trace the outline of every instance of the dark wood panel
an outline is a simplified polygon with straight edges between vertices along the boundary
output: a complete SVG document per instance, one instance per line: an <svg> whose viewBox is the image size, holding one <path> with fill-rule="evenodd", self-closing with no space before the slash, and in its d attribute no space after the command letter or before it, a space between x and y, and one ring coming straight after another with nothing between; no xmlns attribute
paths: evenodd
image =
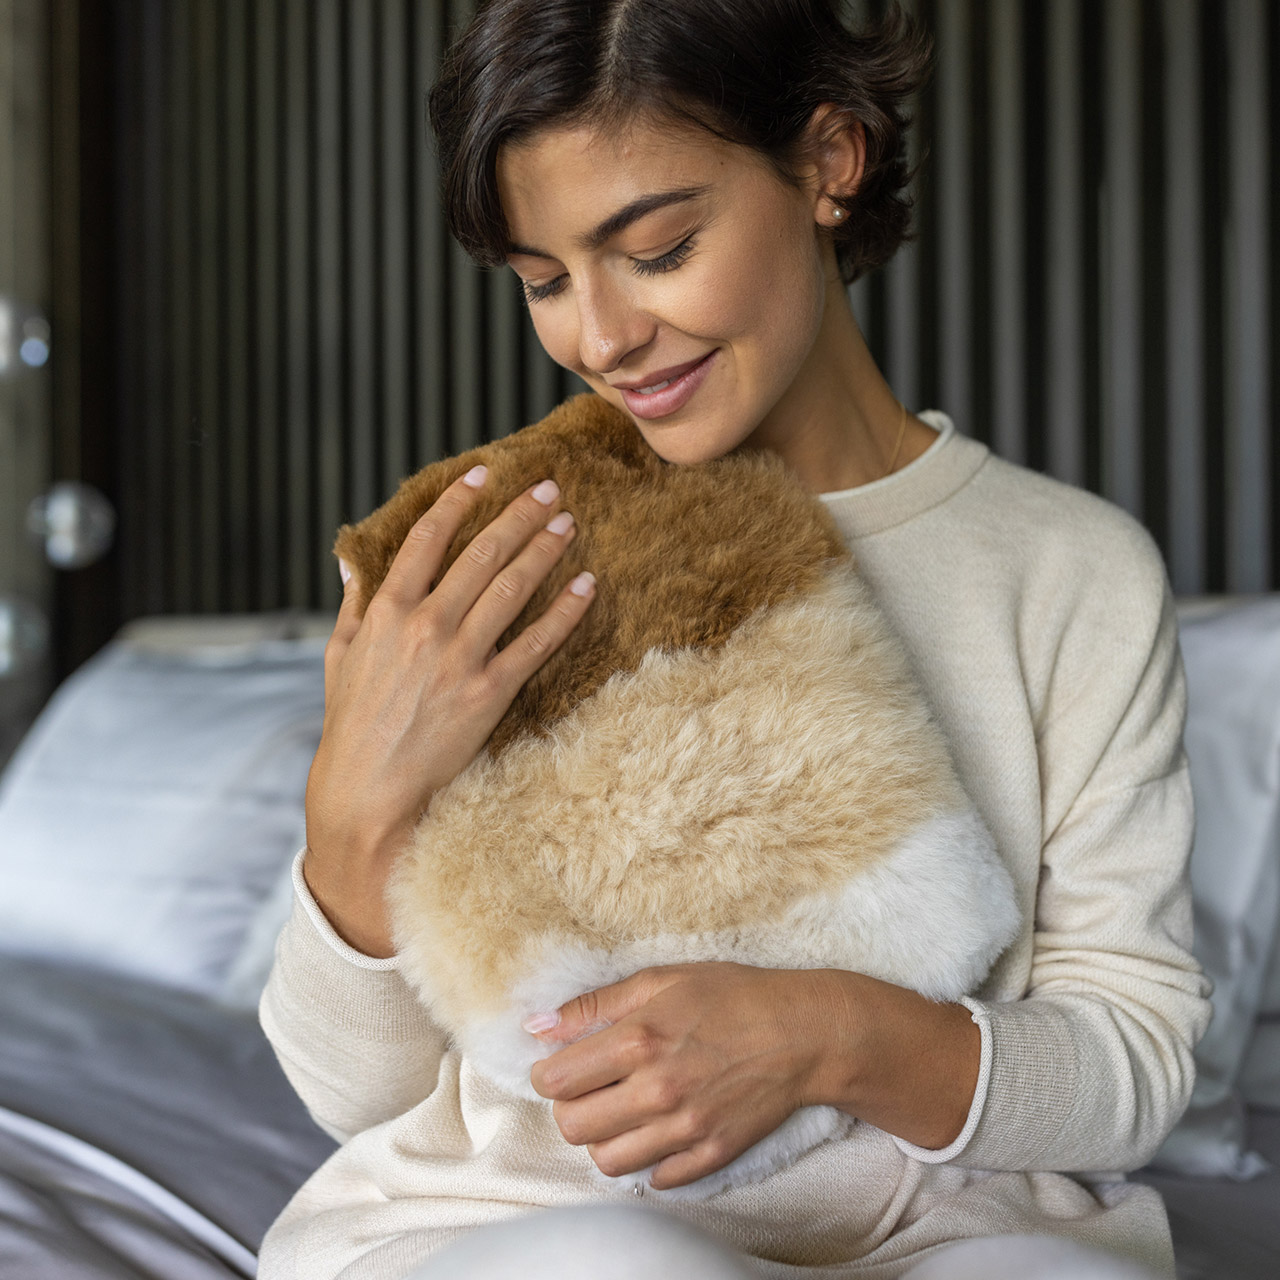
<svg viewBox="0 0 1280 1280"><path fill-rule="evenodd" d="M120 612L333 606L339 594L328 551L335 525L380 503L405 471L535 419L580 384L544 356L509 275L479 272L447 238L425 122L425 98L449 30L466 19L471 0L226 0L117 0L104 7L115 32L96 68L119 148L104 147L106 216L97 235L123 287L104 287L115 337L103 347L120 382L111 421L91 428L106 445L121 507L118 610L78 624L103 639ZM1143 518L1165 549L1178 590L1280 585L1279 451L1276 447L1277 237L1275 216L1277 9L1261 0L1230 9L1204 0L910 0L938 40L938 76L919 102L917 150L930 152L918 184L918 240L895 266L858 287L858 307L874 349L916 407L941 407L1004 454L1105 493Z"/></svg>
<svg viewBox="0 0 1280 1280"><path fill-rule="evenodd" d="M225 455L221 513L226 607L235 612L249 611L256 602L254 567L259 524L252 496L254 490L253 449L255 434L251 403L251 352L249 334L252 299L252 205L249 197L252 178L252 116L250 44L251 0L224 0L225 18L221 34L224 71L225 131L223 150L225 161L224 282L224 351L222 392L224 405Z"/></svg>
<svg viewBox="0 0 1280 1280"><path fill-rule="evenodd" d="M363 474L348 446L353 435L348 360L350 329L347 301L349 204L345 197L350 170L345 128L346 78L343 7L338 0L320 0L314 4L316 89L314 118L316 166L316 248L314 270L316 289L317 393L316 414L318 478L318 520L321 527L336 528L352 510L353 477ZM336 572L320 580L321 601L336 606Z"/></svg>

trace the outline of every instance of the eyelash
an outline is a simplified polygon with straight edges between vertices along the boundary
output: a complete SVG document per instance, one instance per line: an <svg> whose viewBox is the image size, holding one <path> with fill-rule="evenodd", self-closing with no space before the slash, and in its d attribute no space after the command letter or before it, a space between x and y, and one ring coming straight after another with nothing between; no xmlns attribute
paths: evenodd
<svg viewBox="0 0 1280 1280"><path fill-rule="evenodd" d="M633 259L635 272L640 276L656 275L674 270L683 264L695 247L695 237L691 235L666 254L654 259ZM561 291L565 277L561 276L545 285L540 286L522 282L522 292L526 302L531 304L549 299Z"/></svg>

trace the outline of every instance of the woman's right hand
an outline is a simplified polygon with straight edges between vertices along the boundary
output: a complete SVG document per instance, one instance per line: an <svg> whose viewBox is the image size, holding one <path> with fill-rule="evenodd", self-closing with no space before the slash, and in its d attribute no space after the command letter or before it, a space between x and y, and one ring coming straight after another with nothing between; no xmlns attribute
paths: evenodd
<svg viewBox="0 0 1280 1280"><path fill-rule="evenodd" d="M549 480L526 491L475 537L434 588L430 589L455 535L477 498L476 469L449 487L411 529L379 589L361 614L357 582L348 579L335 629L325 651L325 712L321 741L309 774L306 792L307 852L303 868L310 892L341 937L359 951L384 958L394 952L383 894L392 863L432 797L474 759L524 683L559 647L587 611L595 591L590 575L578 575L544 612L499 653L496 644L571 542L577 530L549 528L559 492Z"/></svg>

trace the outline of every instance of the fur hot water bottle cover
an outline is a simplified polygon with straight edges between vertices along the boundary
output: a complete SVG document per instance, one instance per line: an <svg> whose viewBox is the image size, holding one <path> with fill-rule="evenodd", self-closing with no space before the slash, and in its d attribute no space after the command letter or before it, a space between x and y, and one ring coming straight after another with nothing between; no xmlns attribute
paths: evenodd
<svg viewBox="0 0 1280 1280"><path fill-rule="evenodd" d="M1010 878L966 795L898 642L885 626L825 507L772 454L737 454L694 466L669 465L653 452L629 418L597 396L582 394L533 427L420 471L371 517L340 532L336 548L371 597L414 521L457 478L482 461L490 476L444 567L529 484L552 476L580 532L498 646L513 639L583 567L596 574L597 598L565 643L526 684L478 757L431 801L387 890L402 972L475 1069L531 1099L530 1066L552 1050L521 1029L522 1020L652 965L717 960L774 968L836 967L869 974L947 1001L974 989L1020 924ZM663 1196L698 1197L764 1177L854 1124L833 1108L809 1106L721 1171Z"/></svg>

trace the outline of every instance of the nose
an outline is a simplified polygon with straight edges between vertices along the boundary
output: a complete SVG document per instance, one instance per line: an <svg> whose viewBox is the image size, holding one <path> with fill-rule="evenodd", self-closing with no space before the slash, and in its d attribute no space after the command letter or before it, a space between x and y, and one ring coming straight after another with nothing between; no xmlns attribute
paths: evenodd
<svg viewBox="0 0 1280 1280"><path fill-rule="evenodd" d="M646 345L653 337L656 321L637 303L623 282L603 278L578 291L579 339L579 357L583 366L591 372L602 375L615 369L634 351Z"/></svg>

